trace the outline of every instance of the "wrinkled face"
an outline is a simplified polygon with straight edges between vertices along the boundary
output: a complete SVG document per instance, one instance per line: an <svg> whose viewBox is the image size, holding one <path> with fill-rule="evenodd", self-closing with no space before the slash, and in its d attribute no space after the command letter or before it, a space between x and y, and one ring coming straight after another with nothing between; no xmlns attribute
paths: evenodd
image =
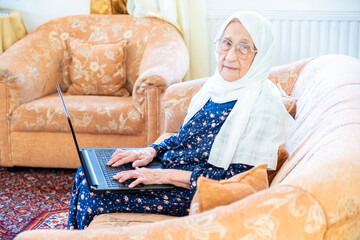
<svg viewBox="0 0 360 240"><path fill-rule="evenodd" d="M224 53L219 53L218 58L218 67L220 74L224 80L229 81L234 81L239 79L243 77L248 71L254 59L256 52L252 52L251 49L256 50L255 46L251 37L249 33L242 24L238 21L232 21L226 28L222 37L222 41L226 41L228 43L232 43L232 46L228 52ZM243 49L244 45L249 47L249 53L246 57L239 55L239 47Z"/></svg>

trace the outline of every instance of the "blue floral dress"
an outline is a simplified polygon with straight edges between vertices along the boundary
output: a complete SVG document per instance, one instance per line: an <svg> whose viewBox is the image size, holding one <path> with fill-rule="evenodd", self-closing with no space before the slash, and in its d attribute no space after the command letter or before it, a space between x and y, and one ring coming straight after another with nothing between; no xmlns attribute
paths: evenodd
<svg viewBox="0 0 360 240"><path fill-rule="evenodd" d="M241 164L231 164L227 170L219 168L207 163L209 155L214 139L233 107L236 101L219 104L209 100L192 118L189 122L182 126L177 134L165 140L157 145L150 145L157 151L157 156L162 159L163 168L191 171L190 190L178 187L170 191L153 191L137 193L116 193L96 194L89 192L85 177L81 166L78 170L74 181L69 211L68 229L85 229L95 216L103 213L118 212L147 213L153 213L177 216L181 216L188 215L191 201L197 187L197 179L201 176L217 180L229 178L234 175L243 172L252 168L252 166Z"/></svg>

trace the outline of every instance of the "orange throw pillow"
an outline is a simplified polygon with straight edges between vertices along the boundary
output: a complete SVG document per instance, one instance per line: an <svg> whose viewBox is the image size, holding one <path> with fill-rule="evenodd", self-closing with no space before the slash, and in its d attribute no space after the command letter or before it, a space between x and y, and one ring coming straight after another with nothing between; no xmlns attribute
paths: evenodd
<svg viewBox="0 0 360 240"><path fill-rule="evenodd" d="M228 179L219 181L214 180L203 177L199 177L197 184L198 184L198 187L191 204L190 210L190 214L195 214L210 210L215 208L219 206L227 205L242 199L254 193L268 188L267 169L267 164L262 164L251 169L247 171L236 175Z"/></svg>
<svg viewBox="0 0 360 240"><path fill-rule="evenodd" d="M69 39L68 45L71 58L70 69L70 74L71 84L67 92L74 95L102 95L125 96L129 96L129 92L124 87L126 79L126 72L125 65L126 51L125 53L126 40L122 40L117 42L104 43L90 42L82 42L76 39Z"/></svg>

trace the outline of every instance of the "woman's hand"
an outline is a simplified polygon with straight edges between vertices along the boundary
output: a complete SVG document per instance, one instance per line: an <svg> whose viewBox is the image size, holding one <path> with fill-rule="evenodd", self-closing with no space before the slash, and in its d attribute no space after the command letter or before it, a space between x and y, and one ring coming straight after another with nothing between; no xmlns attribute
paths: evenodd
<svg viewBox="0 0 360 240"><path fill-rule="evenodd" d="M153 184L164 184L169 183L169 174L167 170L168 169L152 169L144 167L142 168L137 167L133 170L123 171L116 174L113 178L119 180L121 183L127 180L132 179L136 179L127 187L132 188L136 186L141 183L146 185Z"/></svg>
<svg viewBox="0 0 360 240"><path fill-rule="evenodd" d="M109 166L115 167L128 163L132 162L132 167L137 168L135 167L145 166L149 164L153 159L156 155L156 152L154 148L149 147L139 150L134 150L126 151L121 149L117 149L110 160L107 164Z"/></svg>
<svg viewBox="0 0 360 240"><path fill-rule="evenodd" d="M130 179L136 179L129 186L129 188L135 187L137 185L141 183L146 185L153 184L171 184L183 188L190 189L190 179L192 172L188 171L172 169L152 169L144 167L140 168L136 167L135 170L123 171L116 174L113 178L119 180L119 182L123 182Z"/></svg>

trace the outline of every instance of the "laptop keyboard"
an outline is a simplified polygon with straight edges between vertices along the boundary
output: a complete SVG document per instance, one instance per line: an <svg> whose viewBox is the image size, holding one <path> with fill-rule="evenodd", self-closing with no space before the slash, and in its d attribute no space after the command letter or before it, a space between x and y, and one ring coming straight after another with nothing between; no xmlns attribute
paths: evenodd
<svg viewBox="0 0 360 240"><path fill-rule="evenodd" d="M110 150L108 150L96 149L95 152L105 177L108 186L111 187L117 187L120 185L128 186L132 181L133 180L128 180L122 183L119 183L118 180L114 180L113 177L115 175L119 172L133 169L130 164L126 164L121 166L115 167L106 166L106 164L110 161L112 154L116 151L108 149Z"/></svg>

